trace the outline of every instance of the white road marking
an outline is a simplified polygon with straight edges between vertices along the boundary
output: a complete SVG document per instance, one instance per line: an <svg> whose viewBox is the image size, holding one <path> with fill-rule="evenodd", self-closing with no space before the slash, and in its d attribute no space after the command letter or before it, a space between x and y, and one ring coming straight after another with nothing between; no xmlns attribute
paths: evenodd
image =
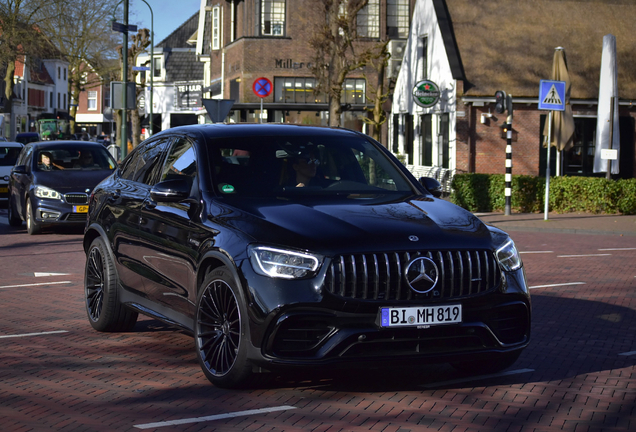
<svg viewBox="0 0 636 432"><path fill-rule="evenodd" d="M223 414L201 417L169 421L134 425L135 428L142 429L147 429L186 424L203 422L219 420L237 417L261 414L287 410L296 409L296 407L290 406L281 406L277 407L259 409L242 411L231 413Z"/></svg>
<svg viewBox="0 0 636 432"><path fill-rule="evenodd" d="M619 355L625 356L629 356L636 355L636 351L629 351L631 352L619 353Z"/></svg>
<svg viewBox="0 0 636 432"><path fill-rule="evenodd" d="M597 249L600 251L625 251L636 250L636 248L606 248L602 249Z"/></svg>
<svg viewBox="0 0 636 432"><path fill-rule="evenodd" d="M11 288L29 287L40 286L48 285L65 284L69 284L73 282L69 281L58 281L56 282L47 282L43 283L27 284L18 285L0 286L0 289Z"/></svg>
<svg viewBox="0 0 636 432"><path fill-rule="evenodd" d="M555 253L552 251L521 251L518 253L523 254L542 254Z"/></svg>
<svg viewBox="0 0 636 432"><path fill-rule="evenodd" d="M587 284L584 282L572 282L568 283L554 284L545 285L533 286L529 287L529 289L544 288L557 287L561 286L580 285Z"/></svg>
<svg viewBox="0 0 636 432"><path fill-rule="evenodd" d="M564 258L581 257L586 257L605 256L610 256L613 254L587 254L583 255L560 255L556 257L560 258Z"/></svg>
<svg viewBox="0 0 636 432"><path fill-rule="evenodd" d="M53 334L68 333L68 331L60 330L58 331L52 331L46 332L32 333L22 334L10 335L6 335L0 336L0 339L7 338L11 338L26 337L35 336L48 335Z"/></svg>
<svg viewBox="0 0 636 432"><path fill-rule="evenodd" d="M32 274L35 276L33 277L41 277L58 276L71 275L68 273L52 273L40 272L36 272Z"/></svg>
<svg viewBox="0 0 636 432"><path fill-rule="evenodd" d="M434 388L462 383L475 381L506 376L526 373L533 372L535 369L520 369L518 370L506 371L499 373L483 375L467 377L459 379L445 381L422 385L421 387L428 388Z"/></svg>

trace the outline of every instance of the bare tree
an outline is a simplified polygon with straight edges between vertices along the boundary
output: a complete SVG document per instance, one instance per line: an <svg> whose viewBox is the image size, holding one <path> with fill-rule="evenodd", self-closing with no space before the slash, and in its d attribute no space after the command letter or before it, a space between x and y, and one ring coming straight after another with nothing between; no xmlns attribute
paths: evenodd
<svg viewBox="0 0 636 432"><path fill-rule="evenodd" d="M46 20L41 23L42 29L50 40L60 51L63 56L69 63L69 93L73 101L78 101L81 91L102 85L102 77L106 76L113 63L109 60L117 58L117 42L110 28L110 22L117 5L117 0L64 0L52 5L47 9L59 18ZM77 105L71 105L69 111L72 118L76 117ZM75 121L71 120L71 133L75 133ZM90 74L92 70L96 75Z"/></svg>
<svg viewBox="0 0 636 432"><path fill-rule="evenodd" d="M317 23L317 27L309 42L315 53L312 70L317 82L316 91L327 95L329 103L329 126L340 126L341 102L341 97L345 80L350 73L365 66L367 61L366 51L357 42L357 14L368 4L368 0L320 0L320 16L324 16L324 21Z"/></svg>
<svg viewBox="0 0 636 432"><path fill-rule="evenodd" d="M44 22L46 16L54 20L58 16L47 9L66 0L3 0L0 4L0 70L4 70L4 101L3 112L11 117L10 139L15 138L15 122L13 112L14 77L15 73L16 61L23 59L28 62L32 55L42 48L43 38L39 28Z"/></svg>
<svg viewBox="0 0 636 432"><path fill-rule="evenodd" d="M371 126L371 135L376 141L380 141L381 126L386 122L387 116L383 106L390 97L391 93L387 87L388 82L385 78L385 74L390 56L388 49L388 40L382 42L375 46L375 51L368 52L367 63L376 73L376 83L372 85L370 77L365 74L365 78L367 82L367 90L366 94L367 100L371 102L372 107L365 107L365 111L369 113L369 117L362 117L363 122Z"/></svg>
<svg viewBox="0 0 636 432"><path fill-rule="evenodd" d="M151 42L150 34L150 30L146 28L142 28L131 38L132 44L128 51L129 79L130 81L135 82L139 71L133 71L132 68L136 63L139 55L144 52ZM134 149L140 142L141 128L141 116L138 109L130 111L130 113L132 128L132 143ZM136 97L137 107L139 107L140 100L144 90L145 79L141 85L136 85Z"/></svg>

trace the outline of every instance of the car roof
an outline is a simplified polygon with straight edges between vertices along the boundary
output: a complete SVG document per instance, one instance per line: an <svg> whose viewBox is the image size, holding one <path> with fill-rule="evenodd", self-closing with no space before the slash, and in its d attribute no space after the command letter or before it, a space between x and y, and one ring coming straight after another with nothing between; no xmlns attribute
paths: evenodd
<svg viewBox="0 0 636 432"><path fill-rule="evenodd" d="M24 144L16 142L4 141L0 141L0 146L5 147L17 147L19 148L24 147Z"/></svg>
<svg viewBox="0 0 636 432"><path fill-rule="evenodd" d="M270 123L261 124L255 123L235 123L231 124L217 123L215 124L201 124L175 127L158 133L152 136L168 135L175 133L202 135L206 138L229 137L272 136L361 136L359 132L341 128L334 128L319 126Z"/></svg>
<svg viewBox="0 0 636 432"><path fill-rule="evenodd" d="M51 149L60 147L71 148L84 148L89 147L102 148L106 150L104 146L100 143L88 141L62 140L57 140L55 141L44 141L34 142L27 144L33 147L38 150Z"/></svg>

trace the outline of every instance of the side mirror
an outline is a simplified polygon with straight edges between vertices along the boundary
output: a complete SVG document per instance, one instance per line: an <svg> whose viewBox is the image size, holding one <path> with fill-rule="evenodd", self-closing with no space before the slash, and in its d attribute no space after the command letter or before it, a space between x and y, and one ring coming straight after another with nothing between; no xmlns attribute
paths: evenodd
<svg viewBox="0 0 636 432"><path fill-rule="evenodd" d="M167 202L169 203L180 202L188 199L190 195L192 183L192 178L184 176L183 178L173 179L157 183L150 191L150 196L153 201L160 202Z"/></svg>
<svg viewBox="0 0 636 432"><path fill-rule="evenodd" d="M437 198L441 197L442 193L443 193L443 189L439 181L433 178L429 177L421 177L418 182L429 191L433 196Z"/></svg>
<svg viewBox="0 0 636 432"><path fill-rule="evenodd" d="M25 174L27 173L25 165L17 165L13 167L11 171L12 173L21 174Z"/></svg>

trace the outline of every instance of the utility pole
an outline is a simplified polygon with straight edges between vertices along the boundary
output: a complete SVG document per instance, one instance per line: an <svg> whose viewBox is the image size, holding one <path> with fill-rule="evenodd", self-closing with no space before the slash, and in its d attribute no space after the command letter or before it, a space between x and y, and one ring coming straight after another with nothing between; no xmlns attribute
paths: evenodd
<svg viewBox="0 0 636 432"><path fill-rule="evenodd" d="M124 21L125 31L123 31L122 62L122 79L123 85L122 94L123 102L122 100L121 121L121 133L120 142L121 150L120 159L123 160L127 154L127 103L128 97L127 93L128 77L128 48L129 0L124 0L124 13L123 17Z"/></svg>

